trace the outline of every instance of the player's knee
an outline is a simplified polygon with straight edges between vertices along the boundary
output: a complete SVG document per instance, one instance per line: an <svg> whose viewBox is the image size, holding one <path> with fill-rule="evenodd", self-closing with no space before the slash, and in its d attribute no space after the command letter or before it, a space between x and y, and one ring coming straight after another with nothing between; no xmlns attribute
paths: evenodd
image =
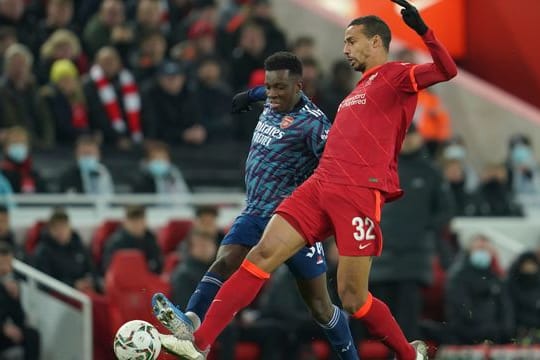
<svg viewBox="0 0 540 360"><path fill-rule="evenodd" d="M210 268L209 271L217 274L224 278L222 279L227 279L238 269L240 265L243 260L243 258L240 259L229 256L224 255L218 257L214 262Z"/></svg>
<svg viewBox="0 0 540 360"><path fill-rule="evenodd" d="M342 303L343 309L350 314L356 313L366 302L368 298L368 293L367 289L358 289L351 287L346 287L339 290L339 296Z"/></svg>
<svg viewBox="0 0 540 360"><path fill-rule="evenodd" d="M274 257L275 250L265 242L261 241L253 248L249 255L249 257L252 261L257 263L261 262L265 262L272 259L273 255Z"/></svg>
<svg viewBox="0 0 540 360"><path fill-rule="evenodd" d="M331 320L333 313L333 305L328 297L329 296L312 296L314 295L304 298L306 305L307 305L312 316L317 322L325 324Z"/></svg>

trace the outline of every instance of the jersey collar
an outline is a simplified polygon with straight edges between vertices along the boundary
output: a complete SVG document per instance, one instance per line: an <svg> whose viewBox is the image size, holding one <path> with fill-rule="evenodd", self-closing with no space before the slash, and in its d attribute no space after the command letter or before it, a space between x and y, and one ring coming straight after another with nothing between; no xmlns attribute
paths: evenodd
<svg viewBox="0 0 540 360"><path fill-rule="evenodd" d="M362 82L365 78L369 76L380 69L384 64L383 64L376 66L370 69L363 73L362 77L361 78L358 83Z"/></svg>

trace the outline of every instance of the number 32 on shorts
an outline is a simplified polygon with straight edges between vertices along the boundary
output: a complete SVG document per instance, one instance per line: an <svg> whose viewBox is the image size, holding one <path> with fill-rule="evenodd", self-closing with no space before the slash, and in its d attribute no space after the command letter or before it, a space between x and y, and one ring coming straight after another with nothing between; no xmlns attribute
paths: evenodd
<svg viewBox="0 0 540 360"><path fill-rule="evenodd" d="M373 220L368 217L354 217L352 220L352 224L354 228L353 235L356 241L375 240L376 237L374 233L375 224Z"/></svg>

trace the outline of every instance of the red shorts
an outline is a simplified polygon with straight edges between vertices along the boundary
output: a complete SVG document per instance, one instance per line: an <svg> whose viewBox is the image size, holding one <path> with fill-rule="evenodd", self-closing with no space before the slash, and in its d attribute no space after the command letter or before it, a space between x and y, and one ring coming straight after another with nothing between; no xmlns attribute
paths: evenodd
<svg viewBox="0 0 540 360"><path fill-rule="evenodd" d="M375 189L322 182L312 178L310 178L281 203L276 212L288 221L304 238L311 246L316 242L322 241L335 234L337 248L341 256L380 256L382 249L383 241L380 226L380 217L383 204L381 193Z"/></svg>

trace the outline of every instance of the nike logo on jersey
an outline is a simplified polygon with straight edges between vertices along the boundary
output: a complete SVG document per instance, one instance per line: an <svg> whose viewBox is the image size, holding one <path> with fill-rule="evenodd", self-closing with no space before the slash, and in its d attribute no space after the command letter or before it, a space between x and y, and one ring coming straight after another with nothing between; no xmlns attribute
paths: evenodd
<svg viewBox="0 0 540 360"><path fill-rule="evenodd" d="M372 244L370 243L366 243L368 244L363 244L359 245L359 249L362 250L370 246Z"/></svg>

